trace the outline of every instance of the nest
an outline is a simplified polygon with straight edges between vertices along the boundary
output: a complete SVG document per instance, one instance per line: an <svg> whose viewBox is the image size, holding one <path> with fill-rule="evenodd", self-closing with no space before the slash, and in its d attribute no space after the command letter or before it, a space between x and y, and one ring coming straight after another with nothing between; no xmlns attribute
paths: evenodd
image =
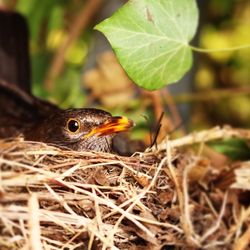
<svg viewBox="0 0 250 250"><path fill-rule="evenodd" d="M250 138L250 131L235 130L228 128L216 128L211 130L189 135L177 140L165 140L159 145L143 153L137 153L130 157L123 157L107 153L67 151L41 143L29 142L18 139L0 140L1 193L0 200L0 249L117 249L147 249L151 250L162 249L215 249L233 249L242 250L249 247L250 231L250 215L249 200L245 199L250 188L249 174L250 170L250 162L232 162L203 153L208 140L236 137Z"/></svg>

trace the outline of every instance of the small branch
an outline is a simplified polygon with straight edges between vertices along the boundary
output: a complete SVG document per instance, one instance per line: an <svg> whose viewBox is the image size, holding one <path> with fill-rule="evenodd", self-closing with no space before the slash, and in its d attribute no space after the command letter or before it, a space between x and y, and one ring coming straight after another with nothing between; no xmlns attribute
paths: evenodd
<svg viewBox="0 0 250 250"><path fill-rule="evenodd" d="M243 250L247 249L248 244L249 246L250 238L250 227L248 227L248 228L245 232L236 242L233 248L235 250Z"/></svg>
<svg viewBox="0 0 250 250"><path fill-rule="evenodd" d="M221 208L219 215L214 225L215 226L213 226L207 230L201 238L200 241L203 242L210 236L216 232L219 228L222 221L223 217L225 214L226 207L227 203L228 193L226 192L224 196L223 202Z"/></svg>
<svg viewBox="0 0 250 250"><path fill-rule="evenodd" d="M180 204L181 204L180 209L182 215L181 218L182 223L184 232L185 232L188 242L193 245L197 247L200 247L200 238L195 232L191 216L190 207L191 207L189 193L189 187L188 176L191 170L196 166L197 166L197 162L195 161L190 163L184 168L183 173L182 185L181 190L182 194L178 196L179 200ZM183 199L182 201L180 200Z"/></svg>
<svg viewBox="0 0 250 250"><path fill-rule="evenodd" d="M30 239L30 249L37 250L42 250L41 238L41 234L39 218L39 205L37 197L35 193L32 193L28 203L29 213L29 221Z"/></svg>
<svg viewBox="0 0 250 250"><path fill-rule="evenodd" d="M164 105L162 101L161 93L159 90L150 92L151 91L145 91L145 90L142 92L144 96L148 97L152 105L154 114L155 120L157 120L161 117L162 113L165 109ZM172 121L170 117L166 115L165 114L163 118L161 121L161 128L157 136L157 141L159 141L163 138L164 138L166 132L169 132L173 130L174 128L173 122Z"/></svg>
<svg viewBox="0 0 250 250"><path fill-rule="evenodd" d="M58 49L52 61L51 66L45 80L44 84L46 88L46 89L51 90L53 86L53 82L58 76L62 71L65 63L64 56L69 48L75 40L79 37L81 33L83 33L90 21L100 8L103 2L102 0L89 0L82 8L79 12L78 16L77 16L73 22L70 27L69 33L67 37L62 44Z"/></svg>
<svg viewBox="0 0 250 250"><path fill-rule="evenodd" d="M177 127L182 123L182 120L178 110L173 96L172 96L167 88L166 88L162 90L164 91L164 97L168 106L170 112L174 122L174 126ZM184 135L184 131L182 131L183 133Z"/></svg>
<svg viewBox="0 0 250 250"><path fill-rule="evenodd" d="M209 130L202 131L190 134L181 138L172 140L168 140L168 136L157 146L157 150L155 146L149 151L159 151L166 150L167 148L167 143L171 142L171 147L179 147L186 146L191 144L208 142L209 141L220 139L226 139L235 137L237 138L250 139L250 130L244 129L234 129L230 127L216 127Z"/></svg>

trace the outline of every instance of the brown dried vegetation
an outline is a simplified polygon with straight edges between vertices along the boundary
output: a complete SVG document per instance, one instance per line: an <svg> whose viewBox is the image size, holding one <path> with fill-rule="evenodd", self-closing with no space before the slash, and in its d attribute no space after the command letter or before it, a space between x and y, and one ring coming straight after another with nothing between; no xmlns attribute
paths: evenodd
<svg viewBox="0 0 250 250"><path fill-rule="evenodd" d="M247 191L250 187L249 176L250 162L240 162L236 164L211 153L206 156L203 154L205 142L209 140L235 136L239 137L250 138L250 132L235 130L228 128L217 128L212 130L190 135L177 140L164 140L162 144L143 153L137 153L130 157L123 157L111 154L92 152L83 152L65 151L42 143L28 142L18 139L0 141L0 193L0 249L143 249L168 249L169 245L176 249L233 249L240 250L247 249L250 237L250 211ZM194 149L193 144L198 145L198 150Z"/></svg>

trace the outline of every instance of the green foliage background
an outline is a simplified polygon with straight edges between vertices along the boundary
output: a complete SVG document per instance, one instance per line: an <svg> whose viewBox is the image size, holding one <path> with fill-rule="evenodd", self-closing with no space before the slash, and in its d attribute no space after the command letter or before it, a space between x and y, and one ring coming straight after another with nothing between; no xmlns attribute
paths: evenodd
<svg viewBox="0 0 250 250"><path fill-rule="evenodd" d="M64 56L64 59L66 63L64 73L55 81L53 89L48 89L44 84L46 76L50 67L50 63L56 51L65 38L67 37L71 22L78 10L78 8L84 5L84 1L56 0L51 1L47 0L40 1L36 0L19 0L17 3L16 9L26 17L28 22L30 33L30 42L32 69L33 92L34 94L43 98L49 99L64 108L71 107L79 107L84 105L84 95L81 90L80 83L82 68L88 51L88 47L91 36L91 31L84 33L80 37L67 52Z"/></svg>
<svg viewBox="0 0 250 250"><path fill-rule="evenodd" d="M53 88L49 89L44 84L45 78L50 66L50 62L59 46L67 36L74 17L85 3L85 1L76 0L72 1L68 0L45 0L41 1L37 0L20 0L16 2L15 9L26 16L30 30L30 42L32 66L33 92L37 95L51 100L57 103L62 107L81 107L89 104L86 100L86 94L82 89L81 84L81 73L91 44L93 40L93 29L94 23L89 27L73 45L64 56L65 64L64 72L56 80ZM190 90L190 93L177 93L173 98L179 103L183 103L192 104L193 110L190 122L191 128L201 128L213 126L215 124L222 124L227 123L239 126L250 126L250 100L249 95L250 63L249 59L250 55L250 49L237 51L229 51L225 53L221 53L201 54L197 55L195 64L196 70L193 84L195 91ZM250 2L246 0L241 1L225 0L212 0L208 2L199 24L200 28L199 39L198 45L205 48L223 48L237 45L250 43L250 34L249 30L250 22ZM130 108L132 116L136 113L137 105L133 105L132 112ZM151 117L152 111L145 110L145 114ZM234 90L240 88L241 94L236 95ZM229 90L226 95L221 95L221 90ZM211 98L208 97L212 93Z"/></svg>

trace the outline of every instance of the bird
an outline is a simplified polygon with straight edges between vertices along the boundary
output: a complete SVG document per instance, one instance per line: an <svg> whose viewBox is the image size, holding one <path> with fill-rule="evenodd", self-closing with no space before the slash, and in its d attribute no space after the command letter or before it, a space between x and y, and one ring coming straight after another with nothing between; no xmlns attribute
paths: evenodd
<svg viewBox="0 0 250 250"><path fill-rule="evenodd" d="M126 117L122 116L112 116L110 113L100 109L90 108L67 109L63 110L55 105L40 99L23 91L13 84L8 84L5 80L0 80L0 138L23 136L25 140L42 142L77 151L87 151L112 152L112 141L115 135L121 132L126 131L134 126L134 122Z"/></svg>

